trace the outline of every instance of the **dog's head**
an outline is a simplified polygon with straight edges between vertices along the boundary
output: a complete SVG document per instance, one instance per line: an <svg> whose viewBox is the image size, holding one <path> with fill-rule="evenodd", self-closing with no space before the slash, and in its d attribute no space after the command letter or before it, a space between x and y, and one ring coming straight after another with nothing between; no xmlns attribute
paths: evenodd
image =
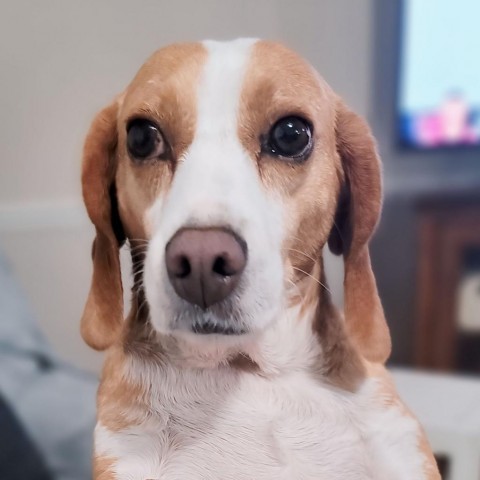
<svg viewBox="0 0 480 480"><path fill-rule="evenodd" d="M373 138L364 121L347 109L309 64L281 45L263 41L241 40L225 43L180 44L161 49L148 60L122 95L98 114L91 127L85 145L82 176L85 204L96 231L93 253L93 281L82 321L82 333L87 343L98 350L108 347L117 337L123 323L119 248L127 238L140 266L137 293L144 294L152 327L159 333L192 341L241 342L272 326L293 301L306 278L310 279L327 242L334 253L343 254L345 267L345 319L350 338L366 358L382 362L389 353L389 337L370 264L368 244L379 217L381 198L380 166Z"/></svg>

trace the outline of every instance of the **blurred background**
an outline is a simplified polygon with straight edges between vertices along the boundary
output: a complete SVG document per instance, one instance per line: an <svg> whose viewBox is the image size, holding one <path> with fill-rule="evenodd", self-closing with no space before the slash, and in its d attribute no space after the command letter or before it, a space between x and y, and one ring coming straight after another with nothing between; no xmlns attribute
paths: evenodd
<svg viewBox="0 0 480 480"><path fill-rule="evenodd" d="M480 228L480 35L480 5L477 0L245 0L105 1L15 0L0 6L0 63L2 67L0 101L0 396L6 397L5 411L20 419L20 427L3 419L0 402L0 427L15 429L31 452L32 463L20 462L24 470L9 478L1 473L9 458L0 456L0 478L30 479L27 469L45 478L73 479L88 478L91 428L94 422L94 394L102 357L85 346L79 334L79 321L89 286L91 270L90 251L93 231L82 206L79 177L82 142L94 114L126 86L145 59L158 47L175 41L252 36L280 40L307 58L354 110L368 118L378 142L384 164L385 204L383 218L372 246L372 257L380 291L392 333L394 348L390 364L402 396L424 423L444 473L449 480L480 480L480 385ZM342 264L329 256L328 268L337 303L342 304ZM12 449L9 468L19 468Z"/></svg>

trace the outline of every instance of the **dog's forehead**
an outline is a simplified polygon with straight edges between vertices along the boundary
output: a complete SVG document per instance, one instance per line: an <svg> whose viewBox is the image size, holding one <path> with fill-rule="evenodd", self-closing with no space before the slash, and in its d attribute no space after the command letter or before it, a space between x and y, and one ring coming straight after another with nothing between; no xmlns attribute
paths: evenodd
<svg viewBox="0 0 480 480"><path fill-rule="evenodd" d="M125 91L124 110L138 109L142 110L161 109L163 103L172 104L172 108L188 109L192 112L196 109L198 88L212 66L211 57L217 56L216 67L220 76L223 71L230 73L223 78L225 82L242 80L240 107L246 103L256 110L264 104L283 102L285 109L300 110L310 104L313 97L325 96L328 89L316 72L302 57L279 43L252 39L240 39L235 41L223 42L209 41L194 43L173 44L157 51L146 61ZM218 56L218 50L222 50L222 58Z"/></svg>
<svg viewBox="0 0 480 480"><path fill-rule="evenodd" d="M153 53L141 67L130 84L127 89L127 95L134 95L140 90L154 91L156 87L173 82L181 82L185 85L197 83L200 75L201 69L205 62L208 54L207 50L202 43L182 43L178 44L173 44L162 48Z"/></svg>
<svg viewBox="0 0 480 480"><path fill-rule="evenodd" d="M289 98L301 101L304 95L310 96L310 103L314 97L326 94L326 85L318 74L306 60L294 51L277 42L263 40L256 42L251 51L247 69L245 75L244 91L248 94L249 87L258 91L262 90L265 95L285 99Z"/></svg>

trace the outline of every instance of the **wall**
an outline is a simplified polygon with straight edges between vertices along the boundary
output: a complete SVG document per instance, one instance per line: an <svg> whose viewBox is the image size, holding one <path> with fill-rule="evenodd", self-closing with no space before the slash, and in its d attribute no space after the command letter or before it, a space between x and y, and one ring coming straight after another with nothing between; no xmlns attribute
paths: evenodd
<svg viewBox="0 0 480 480"><path fill-rule="evenodd" d="M372 0L303 0L294 2L285 0L245 0L241 2L219 0L133 1L119 0L68 2L60 0L17 0L3 6L0 18L0 62L2 66L2 87L0 91L0 240L50 341L62 356L80 366L97 369L101 358L84 345L78 333L78 323L88 287L90 272L90 244L93 234L80 202L79 171L81 146L87 128L95 112L125 86L145 58L157 47L175 41L207 38L226 39L241 36L263 37L283 40L308 58L353 108L368 115L371 65ZM336 286L341 282L341 263L328 261Z"/></svg>

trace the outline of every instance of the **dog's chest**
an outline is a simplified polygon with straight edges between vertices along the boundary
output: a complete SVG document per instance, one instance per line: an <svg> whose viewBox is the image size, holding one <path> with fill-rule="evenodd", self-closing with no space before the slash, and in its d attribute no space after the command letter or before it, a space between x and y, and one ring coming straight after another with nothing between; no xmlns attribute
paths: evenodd
<svg viewBox="0 0 480 480"><path fill-rule="evenodd" d="M345 480L382 479L422 479L421 460L415 447L416 424L398 412L377 410L370 405L372 386L364 387L360 393L352 394L322 386L305 375L297 374L274 381L248 375L238 377L233 381L218 377L190 379L180 376L174 381L166 381L152 392L150 413L142 423L114 433L108 431L99 424L97 428L96 441L97 454L117 458L116 469L119 479L143 480L148 479L206 479L210 480L245 479L322 479L341 478Z"/></svg>

